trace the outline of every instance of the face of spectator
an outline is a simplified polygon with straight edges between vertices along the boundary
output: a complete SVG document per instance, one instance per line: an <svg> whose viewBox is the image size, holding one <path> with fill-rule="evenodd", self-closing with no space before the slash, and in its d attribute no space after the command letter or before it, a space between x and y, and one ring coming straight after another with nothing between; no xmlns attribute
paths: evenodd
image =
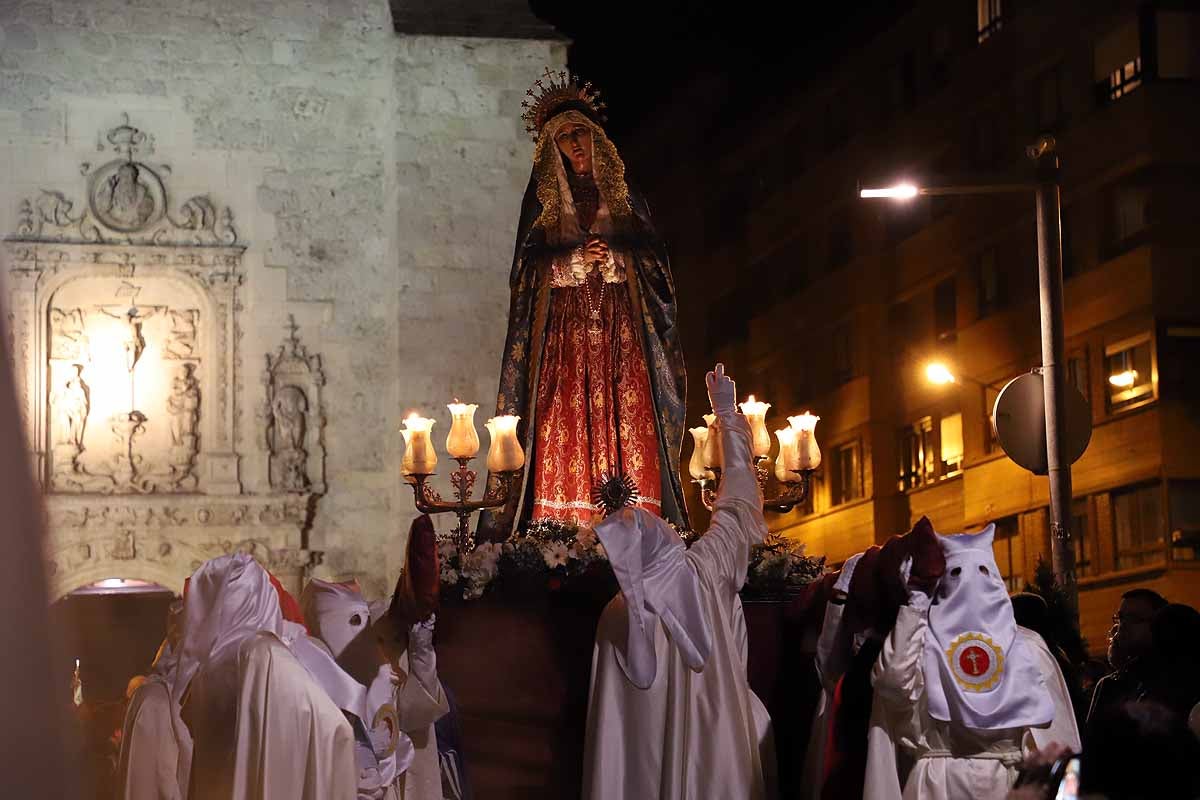
<svg viewBox="0 0 1200 800"><path fill-rule="evenodd" d="M1113 617L1113 624L1109 636L1108 659L1113 668L1120 668L1148 652L1151 646L1151 623L1153 616L1153 610L1148 602L1139 598L1127 598L1122 600L1120 607Z"/></svg>

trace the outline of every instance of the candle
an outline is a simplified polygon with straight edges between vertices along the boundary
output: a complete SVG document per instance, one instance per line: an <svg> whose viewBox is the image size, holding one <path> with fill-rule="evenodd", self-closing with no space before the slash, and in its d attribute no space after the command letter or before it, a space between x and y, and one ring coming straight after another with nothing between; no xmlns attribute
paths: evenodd
<svg viewBox="0 0 1200 800"><path fill-rule="evenodd" d="M796 433L791 427L775 431L780 447L775 464L775 475L777 480L782 483L798 482L799 478L792 470L799 470L799 456L797 448Z"/></svg>
<svg viewBox="0 0 1200 800"><path fill-rule="evenodd" d="M478 407L476 404L463 404L456 401L447 405L452 417L452 423L446 442L447 453L453 458L473 458L478 452L480 448L480 443L474 421L474 415Z"/></svg>
<svg viewBox="0 0 1200 800"><path fill-rule="evenodd" d="M516 430L520 416L505 415L489 419L485 425L491 438L487 462L488 469L492 472L510 472L518 470L523 466L525 457L521 446L517 438Z"/></svg>
<svg viewBox="0 0 1200 800"><path fill-rule="evenodd" d="M714 414L707 414L703 416L707 426L707 432L703 450L703 462L705 467L709 469L720 469L723 464L723 450L720 433L719 425Z"/></svg>
<svg viewBox="0 0 1200 800"><path fill-rule="evenodd" d="M756 401L754 395L750 395L747 402L741 403L740 407L750 426L752 437L752 448L753 456L757 458L768 456L771 448L771 438L765 423L765 416L772 404Z"/></svg>
<svg viewBox="0 0 1200 800"><path fill-rule="evenodd" d="M402 472L406 475L418 474L423 475L433 474L437 463L437 457L430 438L431 429L435 420L421 417L414 411L404 421L405 429L401 431L405 441L406 449L402 464Z"/></svg>
<svg viewBox="0 0 1200 800"><path fill-rule="evenodd" d="M689 464L689 473L694 480L710 479L714 477L713 473L706 468L704 460L704 450L709 431L707 427L696 427L688 429L694 440L693 452Z"/></svg>
<svg viewBox="0 0 1200 800"><path fill-rule="evenodd" d="M815 470L821 463L821 452L815 438L815 427L820 418L806 411L802 414L788 418L789 423L797 435L797 447L799 456L800 470Z"/></svg>

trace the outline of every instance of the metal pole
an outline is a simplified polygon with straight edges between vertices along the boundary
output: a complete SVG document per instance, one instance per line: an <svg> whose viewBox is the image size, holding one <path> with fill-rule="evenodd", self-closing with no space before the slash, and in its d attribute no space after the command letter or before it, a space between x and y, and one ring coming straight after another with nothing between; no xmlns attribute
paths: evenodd
<svg viewBox="0 0 1200 800"><path fill-rule="evenodd" d="M1074 564L1074 550L1070 532L1072 491L1070 467L1065 455L1065 338L1064 334L1059 166L1053 137L1043 136L1027 150L1037 166L1038 180L1036 191L1042 373L1044 383L1052 565L1055 578L1065 595L1073 622L1078 628L1078 592Z"/></svg>

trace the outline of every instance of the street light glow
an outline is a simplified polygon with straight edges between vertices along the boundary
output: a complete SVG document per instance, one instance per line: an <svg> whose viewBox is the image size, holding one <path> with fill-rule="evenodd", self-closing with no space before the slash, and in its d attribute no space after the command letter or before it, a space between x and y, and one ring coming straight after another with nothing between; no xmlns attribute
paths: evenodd
<svg viewBox="0 0 1200 800"><path fill-rule="evenodd" d="M860 198L884 198L902 200L906 200L911 199L917 196L919 192L917 187L910 183L902 183L889 187L860 189Z"/></svg>
<svg viewBox="0 0 1200 800"><path fill-rule="evenodd" d="M933 362L928 365L925 372L927 381L935 385L941 385L952 384L956 382L956 377L945 364L938 362Z"/></svg>

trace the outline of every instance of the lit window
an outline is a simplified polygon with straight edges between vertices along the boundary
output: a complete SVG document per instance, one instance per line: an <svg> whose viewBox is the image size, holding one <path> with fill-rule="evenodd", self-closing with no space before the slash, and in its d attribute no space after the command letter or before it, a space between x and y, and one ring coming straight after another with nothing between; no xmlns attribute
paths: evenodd
<svg viewBox="0 0 1200 800"><path fill-rule="evenodd" d="M932 418L925 417L900 431L899 452L900 459L899 472L899 488L903 491L921 487L933 481L936 475L936 461L933 457L933 429Z"/></svg>
<svg viewBox="0 0 1200 800"><path fill-rule="evenodd" d="M961 471L964 451L961 412L941 417L939 429L940 465L940 477L948 477Z"/></svg>
<svg viewBox="0 0 1200 800"><path fill-rule="evenodd" d="M1168 496L1171 536L1171 557L1173 561L1200 562L1200 481L1192 480L1172 481L1168 482Z"/></svg>
<svg viewBox="0 0 1200 800"><path fill-rule="evenodd" d="M1154 399L1154 394L1151 340L1148 333L1138 337L1111 345L1105 349L1106 386L1109 412L1116 412L1139 406Z"/></svg>
<svg viewBox="0 0 1200 800"><path fill-rule="evenodd" d="M1159 485L1154 484L1112 493L1113 530L1116 541L1116 565L1119 570L1165 561L1165 542L1161 490Z"/></svg>
<svg viewBox="0 0 1200 800"><path fill-rule="evenodd" d="M1093 51L1093 74L1096 85L1098 101L1102 103L1111 102L1128 94L1139 86L1142 80L1141 35L1138 19L1130 16L1095 40Z"/></svg>
<svg viewBox="0 0 1200 800"><path fill-rule="evenodd" d="M977 20L978 42L982 43L1001 29L1002 25L1002 0L977 0Z"/></svg>
<svg viewBox="0 0 1200 800"><path fill-rule="evenodd" d="M899 488L903 491L914 489L961 473L964 452L961 412L940 417L935 425L934 417L924 417L899 431Z"/></svg>
<svg viewBox="0 0 1200 800"><path fill-rule="evenodd" d="M835 506L861 498L863 494L860 449L859 443L856 441L834 448L830 459L831 475L831 504Z"/></svg>
<svg viewBox="0 0 1200 800"><path fill-rule="evenodd" d="M1109 99L1114 100L1128 94L1140 86L1141 80L1141 57L1137 56L1109 73Z"/></svg>

